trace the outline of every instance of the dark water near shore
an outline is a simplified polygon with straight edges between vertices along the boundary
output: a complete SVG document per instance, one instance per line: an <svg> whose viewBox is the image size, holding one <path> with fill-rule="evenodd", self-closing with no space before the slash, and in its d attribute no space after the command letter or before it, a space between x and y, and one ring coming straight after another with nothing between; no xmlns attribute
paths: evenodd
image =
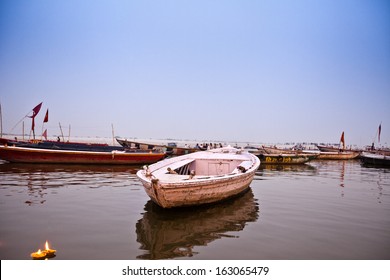
<svg viewBox="0 0 390 280"><path fill-rule="evenodd" d="M275 166L260 168L248 192L232 200L210 206L186 209L162 210L149 200L135 174L140 167L111 167L56 165L0 164L0 258L4 260L11 259L30 259L30 253L44 246L46 239L58 251L56 259L184 259L390 259L390 169L364 167L357 161L314 161L307 165L279 167Z"/></svg>

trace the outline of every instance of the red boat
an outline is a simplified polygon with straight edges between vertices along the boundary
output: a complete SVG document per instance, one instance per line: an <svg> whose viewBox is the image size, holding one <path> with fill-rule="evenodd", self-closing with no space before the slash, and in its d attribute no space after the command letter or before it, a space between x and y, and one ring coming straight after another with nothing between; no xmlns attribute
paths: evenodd
<svg viewBox="0 0 390 280"><path fill-rule="evenodd" d="M159 161L165 157L165 153L148 151L120 151L114 150L109 152L93 151L68 150L31 148L12 146L0 146L0 159L10 162L27 163L51 163L74 164L118 164L127 165L132 164L136 165L141 164L150 164Z"/></svg>

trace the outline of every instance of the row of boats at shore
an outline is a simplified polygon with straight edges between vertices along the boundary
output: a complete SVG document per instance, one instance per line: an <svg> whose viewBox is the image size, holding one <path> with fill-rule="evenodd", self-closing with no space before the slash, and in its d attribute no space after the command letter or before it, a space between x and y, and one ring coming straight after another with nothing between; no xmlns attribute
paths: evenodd
<svg viewBox="0 0 390 280"><path fill-rule="evenodd" d="M20 141L16 139L12 139L0 138L0 159L11 162L46 163L105 164L138 164L140 165L153 163L169 156L178 156L211 149L222 148L222 144L198 145L192 147L187 145L179 146L174 142L163 144L157 144L141 142L117 137L116 140L119 145L112 145L96 143L52 141L33 140L25 141ZM245 146L243 149L255 155L260 159L262 164L303 164L315 159L334 160L339 160L360 159L366 163L388 165L389 163L390 149L369 149L365 150L349 149L344 149L336 146L324 145L316 145L316 149L305 149L301 146L297 146L290 148L281 148L274 146Z"/></svg>
<svg viewBox="0 0 390 280"><path fill-rule="evenodd" d="M51 141L22 141L0 138L0 159L10 162L33 163L88 164L145 165L142 169L137 172L137 176L143 185L147 194L155 203L164 208L191 206L213 203L233 197L247 191L260 164L284 165L291 164L304 164L314 159L345 160L361 158L363 162L371 164L389 166L390 158L390 150L376 150L366 151L348 150L327 146L317 146L318 150L290 149L282 149L275 147L246 147L242 148L229 146L206 149L200 146L192 147L179 147L175 144L160 145L136 142L121 138L116 139L120 145L111 146L103 144Z"/></svg>

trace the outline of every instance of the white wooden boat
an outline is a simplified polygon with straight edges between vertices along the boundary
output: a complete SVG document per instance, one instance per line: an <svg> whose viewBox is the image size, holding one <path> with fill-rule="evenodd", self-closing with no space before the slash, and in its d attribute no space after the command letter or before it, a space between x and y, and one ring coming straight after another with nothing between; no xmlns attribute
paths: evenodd
<svg viewBox="0 0 390 280"><path fill-rule="evenodd" d="M220 201L239 194L246 190L252 181L256 171L260 165L260 160L254 155L240 149L236 149L229 146L229 147L197 152L186 155L171 158L163 160L149 166L145 166L144 169L137 172L137 176L141 181L149 197L156 203L164 208L168 208L186 206L191 206L216 202Z"/></svg>

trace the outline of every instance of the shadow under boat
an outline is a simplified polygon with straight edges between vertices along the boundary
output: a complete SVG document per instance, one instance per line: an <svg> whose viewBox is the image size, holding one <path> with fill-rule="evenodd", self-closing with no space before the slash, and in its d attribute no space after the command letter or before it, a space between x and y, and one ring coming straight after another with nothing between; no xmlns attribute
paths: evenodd
<svg viewBox="0 0 390 280"><path fill-rule="evenodd" d="M258 219L259 213L259 208L255 198L250 187L246 192L237 197L219 203L189 208L171 209L164 209L158 206L150 200L145 204L145 212L142 218L136 224L136 228L137 240L141 245L140 249L146 251L137 259L169 259L181 257L190 257L198 253L194 251L194 246L205 246L209 243L217 239L228 237L235 237L232 232L242 231L248 222L254 222Z"/></svg>

